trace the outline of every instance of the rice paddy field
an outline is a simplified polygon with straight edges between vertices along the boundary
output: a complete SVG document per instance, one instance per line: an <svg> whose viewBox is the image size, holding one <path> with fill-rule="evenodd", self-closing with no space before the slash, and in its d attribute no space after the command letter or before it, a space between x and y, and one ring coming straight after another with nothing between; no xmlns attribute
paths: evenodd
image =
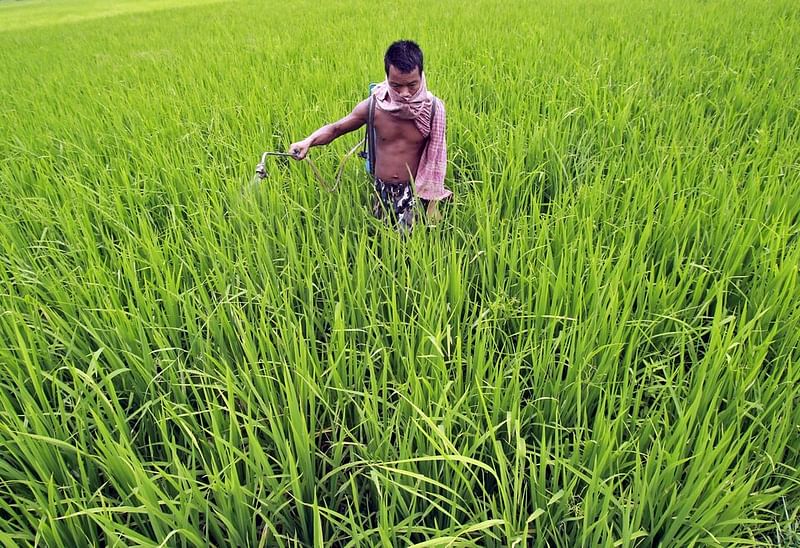
<svg viewBox="0 0 800 548"><path fill-rule="evenodd" d="M0 542L6 546L800 546L800 5L791 0L689 1L602 0L329 2L0 0ZM405 239L370 216L371 188L360 158L347 163L338 193L322 191L307 163L267 160L268 179L253 184L253 171L263 150L283 150L320 126L344 116L383 75L383 54L391 40L416 39L424 50L428 86L447 105L450 201L440 222ZM359 130L309 154L323 174L332 178L342 156L364 135Z"/></svg>

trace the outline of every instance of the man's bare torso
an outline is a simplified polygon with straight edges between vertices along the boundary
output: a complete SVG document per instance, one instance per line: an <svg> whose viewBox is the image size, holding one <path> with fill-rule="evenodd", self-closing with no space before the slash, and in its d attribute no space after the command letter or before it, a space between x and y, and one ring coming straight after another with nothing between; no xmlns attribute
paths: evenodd
<svg viewBox="0 0 800 548"><path fill-rule="evenodd" d="M407 181L416 175L422 153L425 143L425 139L411 120L400 119L376 108L374 121L377 135L376 144L376 159L375 176L385 181Z"/></svg>

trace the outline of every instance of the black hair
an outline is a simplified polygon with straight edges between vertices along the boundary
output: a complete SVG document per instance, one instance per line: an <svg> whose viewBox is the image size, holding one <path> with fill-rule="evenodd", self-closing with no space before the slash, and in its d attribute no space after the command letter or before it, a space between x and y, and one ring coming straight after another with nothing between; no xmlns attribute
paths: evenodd
<svg viewBox="0 0 800 548"><path fill-rule="evenodd" d="M419 73L422 74L423 70L423 54L419 46L415 42L407 40L400 40L391 44L385 53L384 60L386 74L388 75L390 65L396 67L400 72L405 73L413 71L415 67L419 67Z"/></svg>

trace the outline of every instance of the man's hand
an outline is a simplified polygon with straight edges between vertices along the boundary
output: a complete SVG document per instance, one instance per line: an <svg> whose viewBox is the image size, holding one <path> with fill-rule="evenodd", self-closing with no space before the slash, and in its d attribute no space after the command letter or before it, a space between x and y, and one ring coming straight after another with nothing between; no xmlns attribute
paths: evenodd
<svg viewBox="0 0 800 548"><path fill-rule="evenodd" d="M291 145L288 152L292 155L295 160L300 160L304 159L307 154L310 147L310 143L307 139L302 141L298 142Z"/></svg>

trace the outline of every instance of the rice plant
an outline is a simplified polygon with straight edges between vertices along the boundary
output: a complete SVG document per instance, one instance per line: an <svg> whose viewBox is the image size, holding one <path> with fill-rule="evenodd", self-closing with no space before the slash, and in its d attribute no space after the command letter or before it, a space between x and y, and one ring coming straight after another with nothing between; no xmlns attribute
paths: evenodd
<svg viewBox="0 0 800 548"><path fill-rule="evenodd" d="M249 0L100 5L92 0L0 2L0 539L6 545L81 546L596 546L789 545L797 540L800 496L800 115L800 7L790 0L730 2L580 1L439 3L295 2L271 6ZM338 193L324 193L306 165L269 159L269 178L253 186L253 169L263 150L278 150L349 111L383 75L382 51L395 38L415 38L425 51L428 85L448 106L449 187L456 193L441 222L404 238L369 216L370 183L360 162L350 161ZM359 132L310 153L322 173L334 174L341 156L361 139Z"/></svg>

